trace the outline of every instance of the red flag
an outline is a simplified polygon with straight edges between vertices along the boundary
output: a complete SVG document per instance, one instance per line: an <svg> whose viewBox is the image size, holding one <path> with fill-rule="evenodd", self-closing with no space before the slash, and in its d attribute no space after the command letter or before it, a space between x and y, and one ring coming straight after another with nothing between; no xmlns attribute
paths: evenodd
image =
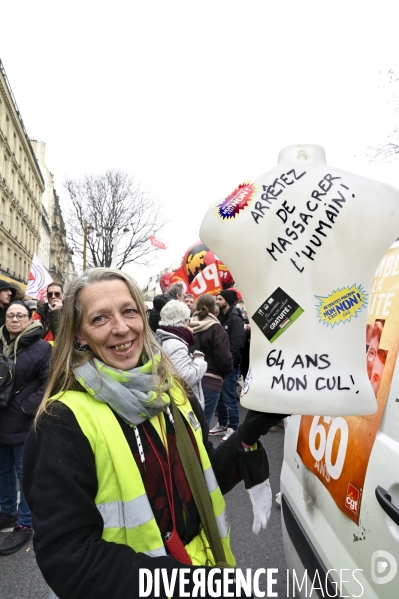
<svg viewBox="0 0 399 599"><path fill-rule="evenodd" d="M160 249L166 249L166 248L165 244L157 239L152 235L151 237L150 235L150 241L152 245Z"/></svg>
<svg viewBox="0 0 399 599"><path fill-rule="evenodd" d="M28 284L26 290L27 295L28 295L39 300L46 298L47 286L54 281L53 279L45 267L36 254L34 254L28 279Z"/></svg>
<svg viewBox="0 0 399 599"><path fill-rule="evenodd" d="M168 288L170 284L170 280L174 274L174 272L165 272L160 278L160 285L162 293L166 293Z"/></svg>

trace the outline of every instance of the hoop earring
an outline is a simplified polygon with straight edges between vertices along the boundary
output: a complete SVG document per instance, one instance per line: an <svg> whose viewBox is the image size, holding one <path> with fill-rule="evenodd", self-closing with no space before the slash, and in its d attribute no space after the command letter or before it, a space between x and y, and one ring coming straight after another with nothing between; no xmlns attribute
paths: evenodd
<svg viewBox="0 0 399 599"><path fill-rule="evenodd" d="M75 338L77 349L80 351L86 351L90 349L88 344L83 344L78 340Z"/></svg>

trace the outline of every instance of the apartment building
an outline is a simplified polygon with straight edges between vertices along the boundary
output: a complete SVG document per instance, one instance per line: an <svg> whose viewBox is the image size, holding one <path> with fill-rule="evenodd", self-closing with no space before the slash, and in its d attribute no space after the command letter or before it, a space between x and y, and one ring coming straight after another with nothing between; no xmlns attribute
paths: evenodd
<svg viewBox="0 0 399 599"><path fill-rule="evenodd" d="M0 60L0 277L12 279L26 284L33 254L39 252L42 206L42 197L45 187L44 181L4 69Z"/></svg>
<svg viewBox="0 0 399 599"><path fill-rule="evenodd" d="M54 188L54 179L45 162L45 143L29 138L3 65L0 59L0 278L21 283L27 283L33 255L37 254L56 282L64 284L76 274L71 254L66 242L66 231L58 197Z"/></svg>
<svg viewBox="0 0 399 599"><path fill-rule="evenodd" d="M46 163L46 146L45 142L31 139L31 144L38 161L39 166L45 181L45 190L42 197L41 239L40 248L38 255L43 264L49 271L55 281L64 284L71 280L76 274L72 258L72 253L67 244L66 239L66 231L65 224L61 210L59 197L56 192L54 184L54 176L50 171Z"/></svg>

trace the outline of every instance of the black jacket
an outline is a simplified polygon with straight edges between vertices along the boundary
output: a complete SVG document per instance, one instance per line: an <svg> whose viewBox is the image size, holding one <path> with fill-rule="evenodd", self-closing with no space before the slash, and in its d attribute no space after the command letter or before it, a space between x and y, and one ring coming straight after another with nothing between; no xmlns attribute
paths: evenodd
<svg viewBox="0 0 399 599"><path fill-rule="evenodd" d="M241 363L241 351L246 341L246 337L243 320L237 309L233 306L231 306L224 315L221 310L218 317L219 321L226 331L228 335L230 343L230 348L233 358L233 366L236 367Z"/></svg>
<svg viewBox="0 0 399 599"><path fill-rule="evenodd" d="M29 431L34 416L43 397L47 380L47 372L51 354L51 345L41 339L41 327L38 326L26 334L21 334L18 339L15 374L14 396L8 406L0 410L0 443L8 444L23 443ZM9 343L9 335L4 326L0 332ZM3 343L0 338L0 353L3 349ZM14 355L10 354L9 358L14 360Z"/></svg>
<svg viewBox="0 0 399 599"><path fill-rule="evenodd" d="M153 307L150 311L149 316L149 325L154 334L159 327L160 313L165 304L174 299L173 297L167 293L165 294L161 294L154 297L153 302Z"/></svg>
<svg viewBox="0 0 399 599"><path fill-rule="evenodd" d="M26 439L24 455L23 489L32 513L36 559L46 581L60 599L136 599L139 595L139 576L141 568L148 568L153 575L156 568L165 568L169 580L173 569L183 565L173 557L151 557L143 553L136 553L127 545L108 542L102 539L103 521L101 515L94 502L98 488L95 459L90 443L83 433L72 411L58 402L53 402L52 413L41 416L36 433L33 429ZM202 409L195 398L189 398L196 417L201 426L204 444L207 449L216 478L223 494L227 492L244 477L247 487L247 476L252 480L250 486L256 485L269 477L269 471L266 454L261 443L256 451L244 453L241 448L240 427L223 443L215 449L208 440L208 428ZM116 415L132 453L138 452L134 429ZM192 584L184 587L186 592L192 590ZM181 510L181 505L175 505L175 510ZM180 596L175 590L174 597ZM193 566L183 566L191 570Z"/></svg>
<svg viewBox="0 0 399 599"><path fill-rule="evenodd" d="M42 338L52 342L55 338L59 327L59 323L61 318L62 310L50 310L47 302L36 309L33 316L33 320L38 320L42 325Z"/></svg>
<svg viewBox="0 0 399 599"><path fill-rule="evenodd" d="M195 349L202 351L205 355L205 360L208 364L205 376L211 374L221 377L223 379L232 372L233 366L232 355L230 349L230 342L227 333L214 316L211 315L202 321L196 320L194 315L189 324L195 337Z"/></svg>

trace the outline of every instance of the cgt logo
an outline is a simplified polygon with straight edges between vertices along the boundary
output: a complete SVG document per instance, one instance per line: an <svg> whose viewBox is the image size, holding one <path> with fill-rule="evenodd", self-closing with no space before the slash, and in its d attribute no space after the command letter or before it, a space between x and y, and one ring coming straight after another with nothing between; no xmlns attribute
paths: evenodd
<svg viewBox="0 0 399 599"><path fill-rule="evenodd" d="M395 576L397 572L397 564L396 560L392 554L383 550L376 550L371 557L371 575L373 582L380 585L390 582Z"/></svg>
<svg viewBox="0 0 399 599"><path fill-rule="evenodd" d="M348 485L345 503L345 506L350 510L357 515L358 511L359 491L358 489L354 487L350 482Z"/></svg>

